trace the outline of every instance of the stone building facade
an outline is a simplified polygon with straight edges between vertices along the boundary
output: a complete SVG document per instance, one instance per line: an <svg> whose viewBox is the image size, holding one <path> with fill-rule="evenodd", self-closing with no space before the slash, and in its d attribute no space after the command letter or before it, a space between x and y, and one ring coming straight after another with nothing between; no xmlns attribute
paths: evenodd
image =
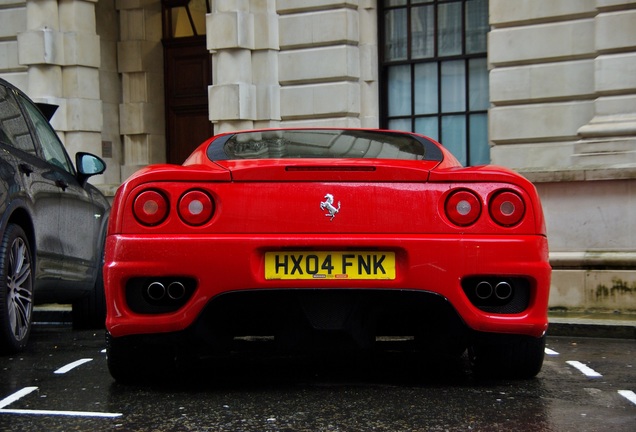
<svg viewBox="0 0 636 432"><path fill-rule="evenodd" d="M52 122L71 154L79 150L100 154L108 163L108 172L93 181L110 196L131 173L148 164L168 161L168 149L175 144L166 131L170 107L166 39L179 34L182 26L194 28L194 35L204 36L211 66L207 88L207 116L216 132L238 129L283 126L389 127L384 111L390 88L382 68L390 8L440 7L458 1L467 9L474 4L486 4L489 28L487 37L488 141L491 162L513 168L532 180L539 190L546 214L553 267L552 308L636 312L636 30L636 0L189 0L0 0L0 76L26 91L33 99L61 106ZM419 37L411 20L409 41ZM188 19L184 4L191 8Z"/></svg>

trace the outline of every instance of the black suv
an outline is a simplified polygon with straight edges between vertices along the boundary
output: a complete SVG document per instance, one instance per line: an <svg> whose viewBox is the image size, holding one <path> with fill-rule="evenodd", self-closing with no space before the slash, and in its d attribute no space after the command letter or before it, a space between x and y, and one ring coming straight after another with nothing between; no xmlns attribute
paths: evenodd
<svg viewBox="0 0 636 432"><path fill-rule="evenodd" d="M106 165L99 157L86 153L76 153L76 169L49 121L54 111L50 106L36 104L14 86L0 78L0 352L13 353L25 348L30 333L34 303L73 303L73 326L83 328L104 326L105 312L102 272L103 248L110 207L105 197L93 186L87 183L88 177L105 172Z"/></svg>

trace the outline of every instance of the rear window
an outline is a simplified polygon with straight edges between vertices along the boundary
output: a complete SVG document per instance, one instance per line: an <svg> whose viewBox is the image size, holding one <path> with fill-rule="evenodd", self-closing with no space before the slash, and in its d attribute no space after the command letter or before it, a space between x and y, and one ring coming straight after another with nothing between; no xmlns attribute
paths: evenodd
<svg viewBox="0 0 636 432"><path fill-rule="evenodd" d="M426 139L407 134L380 131L360 130L305 129L301 130L275 130L244 132L221 137L211 143L208 149L208 157L212 160L263 159L328 158L338 158L353 159L362 158L385 159L426 160L442 160L442 154L438 147Z"/></svg>

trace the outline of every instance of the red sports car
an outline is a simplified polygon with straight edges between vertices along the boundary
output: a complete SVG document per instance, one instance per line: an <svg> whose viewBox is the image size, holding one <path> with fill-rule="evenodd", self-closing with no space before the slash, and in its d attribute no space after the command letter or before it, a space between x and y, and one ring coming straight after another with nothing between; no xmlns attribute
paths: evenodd
<svg viewBox="0 0 636 432"><path fill-rule="evenodd" d="M278 129L225 133L212 137L197 149L182 166L156 165L142 169L120 187L113 205L106 244L104 272L107 304L107 348L110 373L119 382L154 376L174 366L180 357L231 353L235 344L246 336L269 336L280 350L371 349L384 336L406 336L417 349L441 349L458 356L468 350L475 372L495 376L531 378L540 371L543 360L551 269L543 213L533 184L505 168L490 166L464 168L443 146L425 136L403 132L361 129Z"/></svg>

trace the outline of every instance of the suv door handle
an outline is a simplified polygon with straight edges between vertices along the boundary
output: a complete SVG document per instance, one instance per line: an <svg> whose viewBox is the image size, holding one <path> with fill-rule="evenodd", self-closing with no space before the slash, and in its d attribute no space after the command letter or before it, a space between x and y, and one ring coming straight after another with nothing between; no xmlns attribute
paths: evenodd
<svg viewBox="0 0 636 432"><path fill-rule="evenodd" d="M19 170L28 177L34 170L33 168L25 163L20 163L19 166Z"/></svg>

